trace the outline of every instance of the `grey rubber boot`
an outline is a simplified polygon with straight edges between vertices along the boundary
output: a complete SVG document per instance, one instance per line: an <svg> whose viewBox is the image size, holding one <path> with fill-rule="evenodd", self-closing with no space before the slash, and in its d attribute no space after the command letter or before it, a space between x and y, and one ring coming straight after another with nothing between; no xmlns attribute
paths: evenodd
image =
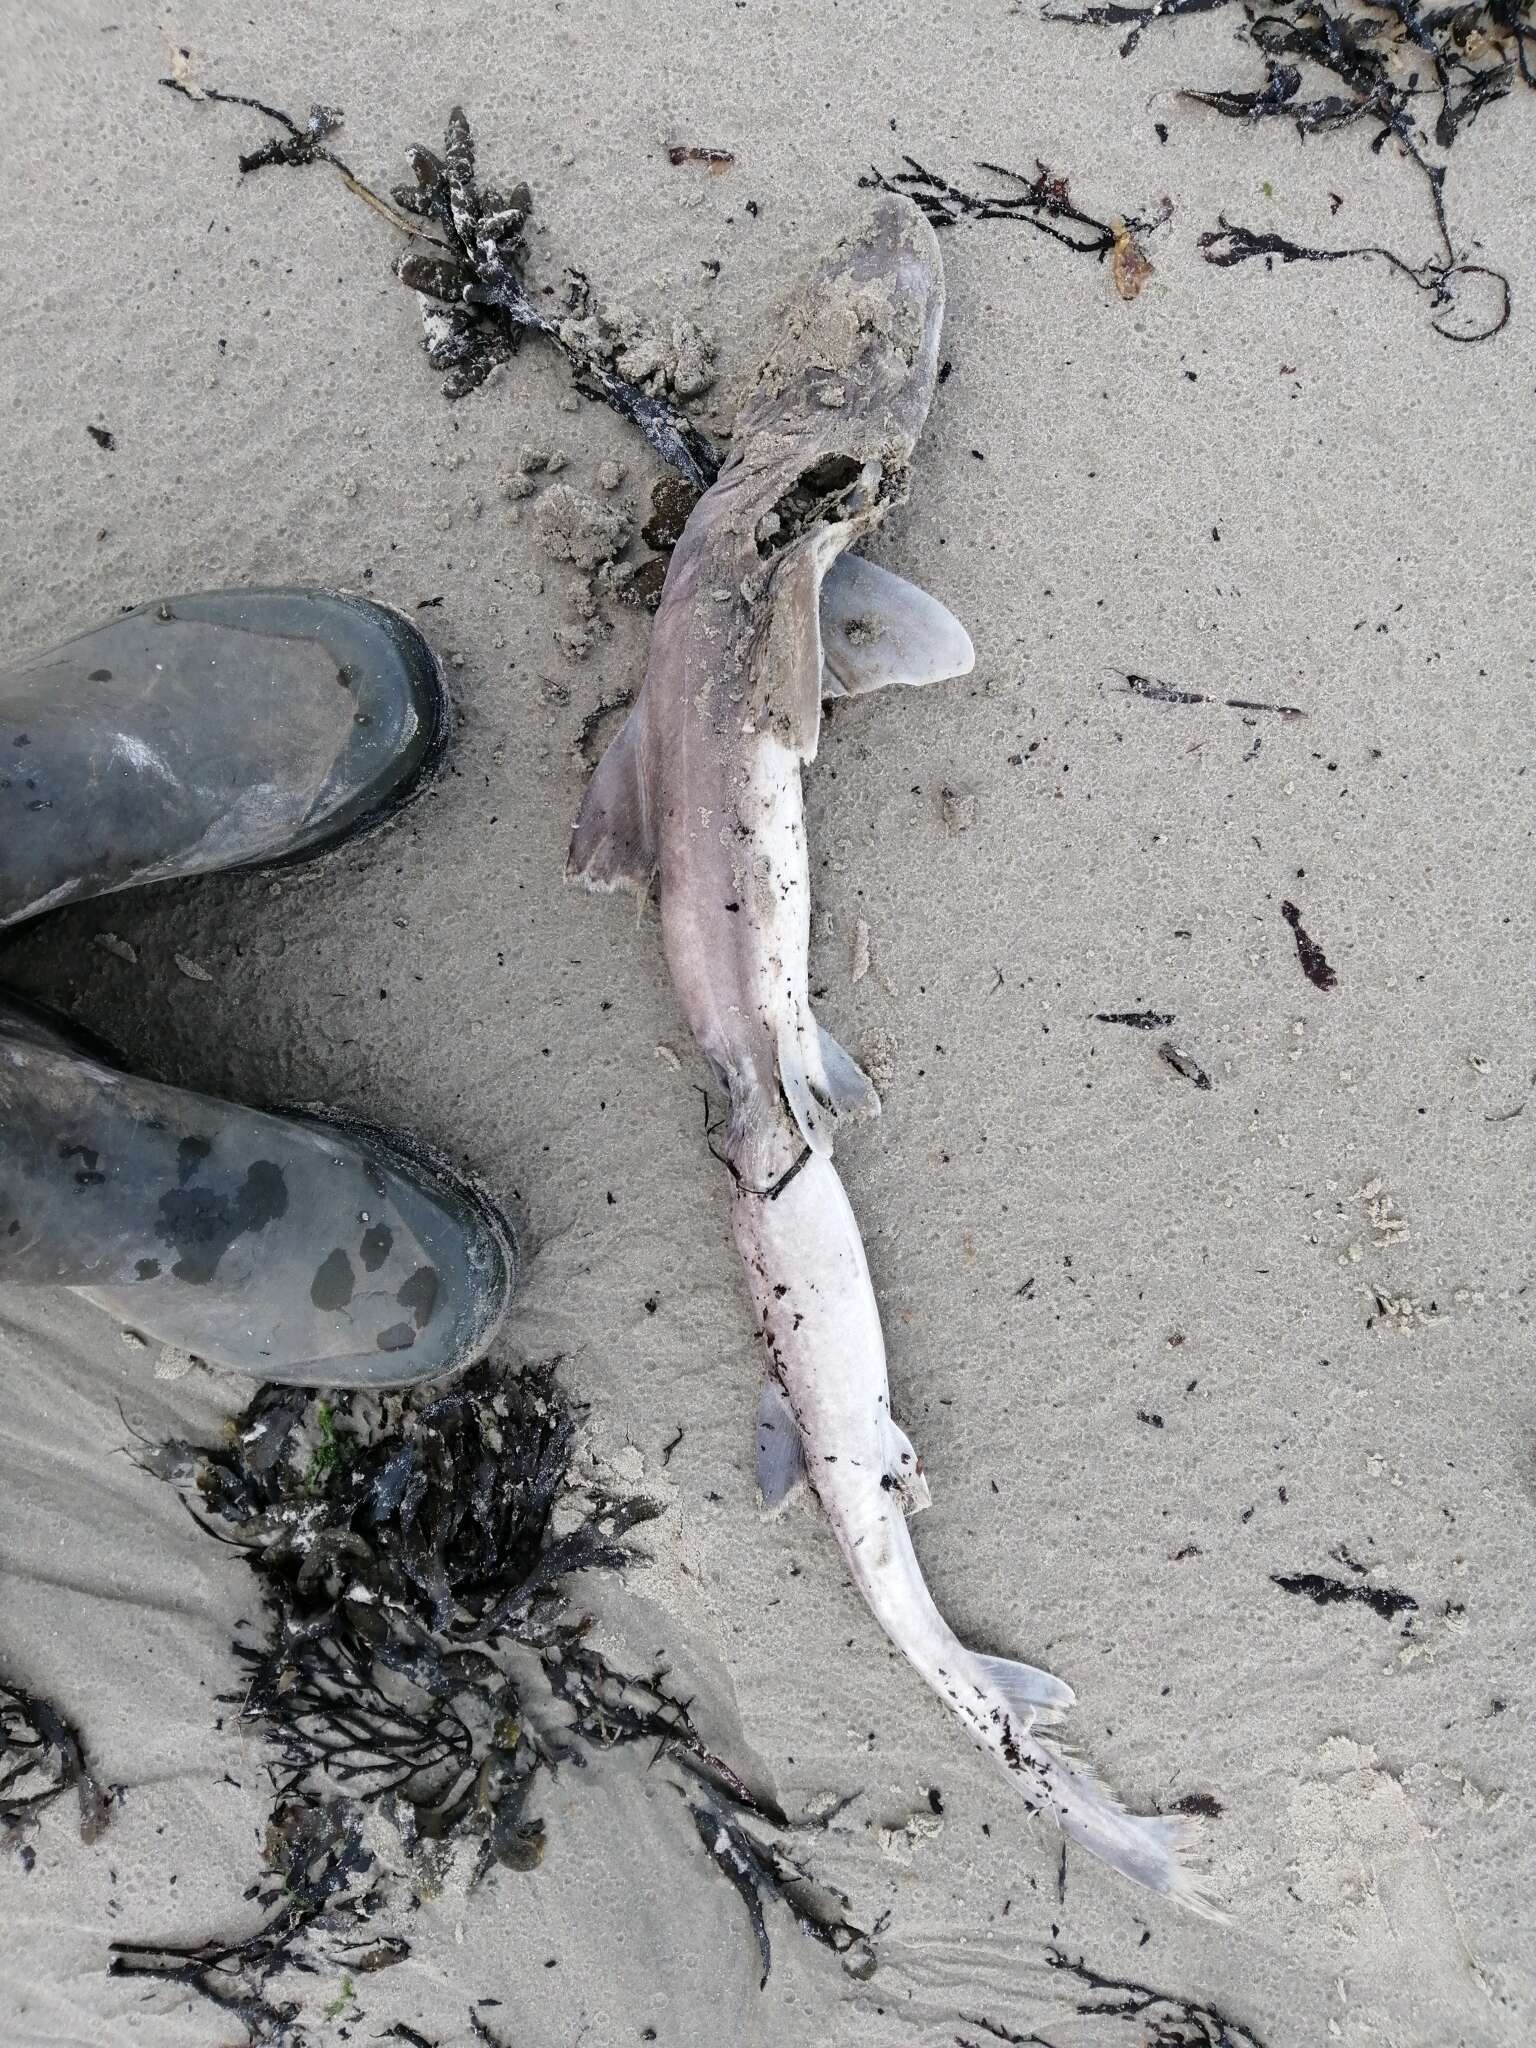
<svg viewBox="0 0 1536 2048"><path fill-rule="evenodd" d="M100 1050L28 1005L0 995L0 1287L70 1287L136 1333L230 1370L291 1384L384 1387L445 1375L482 1357L501 1322L517 1275L511 1236L491 1205L445 1164L358 1125L268 1114L125 1075Z"/></svg>
<svg viewBox="0 0 1536 2048"><path fill-rule="evenodd" d="M210 592L139 607L72 641L0 673L0 928L81 898L208 871L309 856L378 822L420 788L441 756L451 723L448 700L432 652L410 621L367 599L298 588Z"/></svg>

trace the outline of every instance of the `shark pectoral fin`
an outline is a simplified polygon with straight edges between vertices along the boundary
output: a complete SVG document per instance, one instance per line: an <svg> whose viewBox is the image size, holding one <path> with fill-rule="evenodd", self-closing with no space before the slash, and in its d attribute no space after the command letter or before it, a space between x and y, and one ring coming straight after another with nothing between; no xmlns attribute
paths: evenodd
<svg viewBox="0 0 1536 2048"><path fill-rule="evenodd" d="M824 689L824 694L860 695L891 685L918 686L970 673L974 665L974 649L965 628L944 605L917 586L854 554L843 554L828 571L821 585L820 608L824 665L838 690Z"/></svg>
<svg viewBox="0 0 1536 2048"><path fill-rule="evenodd" d="M888 1417L886 1424L887 1452L887 1476L900 1496L906 1514L911 1516L931 1506L931 1494L920 1461L910 1440L900 1426Z"/></svg>
<svg viewBox="0 0 1536 2048"><path fill-rule="evenodd" d="M764 1381L759 1405L756 1440L756 1467L758 1488L764 1509L775 1514L788 1506L804 1485L806 1472L802 1442L789 1404L778 1381L770 1375Z"/></svg>
<svg viewBox="0 0 1536 2048"><path fill-rule="evenodd" d="M984 1678L1003 1698L1009 1707L1023 1718L1026 1726L1035 1721L1052 1723L1060 1719L1076 1699L1071 1687L1044 1670L1024 1663L973 1652L974 1659Z"/></svg>
<svg viewBox="0 0 1536 2048"><path fill-rule="evenodd" d="M840 1043L822 1026L818 1026L820 1047L829 1093L835 1110L841 1116L874 1118L880 1115L880 1098L870 1078Z"/></svg>
<svg viewBox="0 0 1536 2048"><path fill-rule="evenodd" d="M587 787L571 838L565 873L594 892L631 888L643 893L649 886L659 859L649 822L640 751L639 728L632 714L607 748Z"/></svg>

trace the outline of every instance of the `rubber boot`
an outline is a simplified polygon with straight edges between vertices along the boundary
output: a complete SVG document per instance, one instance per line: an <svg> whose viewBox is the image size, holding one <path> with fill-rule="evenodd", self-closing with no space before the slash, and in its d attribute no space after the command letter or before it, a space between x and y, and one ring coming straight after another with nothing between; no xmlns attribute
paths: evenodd
<svg viewBox="0 0 1536 2048"><path fill-rule="evenodd" d="M442 754L451 723L447 696L430 648L409 621L368 599L301 589L215 591L142 606L58 648L0 673L0 928L65 903L154 881L309 856L380 821L422 786Z"/></svg>
<svg viewBox="0 0 1536 2048"><path fill-rule="evenodd" d="M449 1374L483 1356L503 1317L517 1273L510 1233L489 1203L444 1163L358 1124L258 1112L196 1093L133 1078L46 1013L0 995L0 1288L62 1286L76 1291L137 1334L236 1372L299 1385L387 1387Z"/></svg>

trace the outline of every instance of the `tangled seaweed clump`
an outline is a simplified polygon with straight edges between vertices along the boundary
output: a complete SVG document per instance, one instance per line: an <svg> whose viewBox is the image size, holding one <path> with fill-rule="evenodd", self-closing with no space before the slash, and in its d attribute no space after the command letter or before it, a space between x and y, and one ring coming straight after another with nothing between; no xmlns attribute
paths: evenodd
<svg viewBox="0 0 1536 2048"><path fill-rule="evenodd" d="M444 394L458 400L476 389L532 335L564 354L581 394L608 406L637 427L655 453L699 491L720 471L721 453L677 401L697 396L713 382L707 339L687 323L676 323L669 347L604 313L584 272L568 267L559 311L545 309L553 287L535 288L524 273L533 194L525 181L500 190L480 181L473 131L462 108L450 112L441 154L417 144L406 152L413 181L395 186L388 200L368 186L330 144L344 120L341 108L316 103L305 121L259 99L194 83L183 51L176 72L160 83L188 100L249 108L277 126L278 134L238 159L242 176L273 165L297 169L323 163L413 243L395 264L398 278L418 295L428 358L444 375Z"/></svg>
<svg viewBox="0 0 1536 2048"><path fill-rule="evenodd" d="M483 1363L448 1388L375 1395L264 1387L213 1448L178 1440L146 1448L143 1464L177 1487L194 1518L214 1537L242 1548L262 1590L263 1626L233 1642L245 1681L228 1699L268 1740L275 1799L266 1845L269 1876L248 1894L274 1916L249 1939L186 1948L118 1946L114 1971L181 1983L242 2016L254 2040L299 2041L296 2006L273 2003L266 1988L284 1970L379 1969L404 1958L409 1942L373 1932L396 1863L418 1896L440 1888L461 1846L472 1852L471 1889L496 1869L530 1870L545 1852L544 1824L529 1808L540 1778L601 1752L641 1744L673 1764L704 1848L745 1901L765 1980L771 1956L763 1902L782 1899L800 1926L859 1971L873 1966L862 1931L822 1906L811 1878L772 1838L793 1823L709 1749L663 1675L617 1671L590 1642L591 1619L572 1607L568 1582L588 1571L622 1572L636 1557L628 1533L660 1512L651 1499L619 1496L571 1472L579 1417L547 1365L514 1373Z"/></svg>
<svg viewBox="0 0 1536 2048"><path fill-rule="evenodd" d="M0 1681L0 1841L18 1843L24 1866L30 1870L35 1854L24 1838L45 1809L72 1788L77 1794L81 1840L90 1845L107 1824L109 1801L89 1767L77 1732L50 1702L16 1684Z"/></svg>
<svg viewBox="0 0 1536 2048"><path fill-rule="evenodd" d="M1323 0L1275 0L1261 8L1242 0L1239 38L1255 49L1263 68L1263 82L1249 89L1183 90L1179 97L1246 125L1282 120L1304 138L1363 125L1378 157L1390 142L1426 185L1438 249L1419 263L1377 244L1318 248L1221 218L1199 241L1206 262L1225 269L1254 260L1287 264L1376 259L1430 296L1432 328L1445 339L1469 343L1492 338L1510 319L1512 289L1503 273L1457 248L1444 204L1449 153L1487 108L1523 87L1536 89L1536 0L1466 0L1464 4L1435 4L1435 0L1359 0L1348 12ZM1144 5L1115 0L1074 9L1046 0L1042 18L1081 26L1125 28L1119 55L1129 57L1146 29L1188 16L1223 11L1235 0L1150 0ZM1458 291L1472 279L1493 301L1487 310L1459 306Z"/></svg>

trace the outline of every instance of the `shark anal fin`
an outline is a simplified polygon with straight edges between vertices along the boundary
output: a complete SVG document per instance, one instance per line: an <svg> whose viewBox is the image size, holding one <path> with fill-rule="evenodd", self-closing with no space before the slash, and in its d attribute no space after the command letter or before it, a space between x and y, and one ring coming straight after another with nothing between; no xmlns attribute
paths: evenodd
<svg viewBox="0 0 1536 2048"><path fill-rule="evenodd" d="M788 1505L806 1481L806 1471L802 1442L787 1399L777 1380L770 1375L764 1379L759 1405L756 1438L756 1479L764 1509L776 1512Z"/></svg>
<svg viewBox="0 0 1536 2048"><path fill-rule="evenodd" d="M946 607L917 586L856 555L844 553L828 571L821 585L820 612L825 673L837 689L825 688L824 694L861 695L887 686L915 687L969 673L974 665L974 649L966 630Z"/></svg>
<svg viewBox="0 0 1536 2048"><path fill-rule="evenodd" d="M633 713L607 748L588 785L571 838L566 870L568 877L582 882L590 890L604 892L625 888L646 891L656 868L658 857L650 822L640 751L640 728Z"/></svg>

